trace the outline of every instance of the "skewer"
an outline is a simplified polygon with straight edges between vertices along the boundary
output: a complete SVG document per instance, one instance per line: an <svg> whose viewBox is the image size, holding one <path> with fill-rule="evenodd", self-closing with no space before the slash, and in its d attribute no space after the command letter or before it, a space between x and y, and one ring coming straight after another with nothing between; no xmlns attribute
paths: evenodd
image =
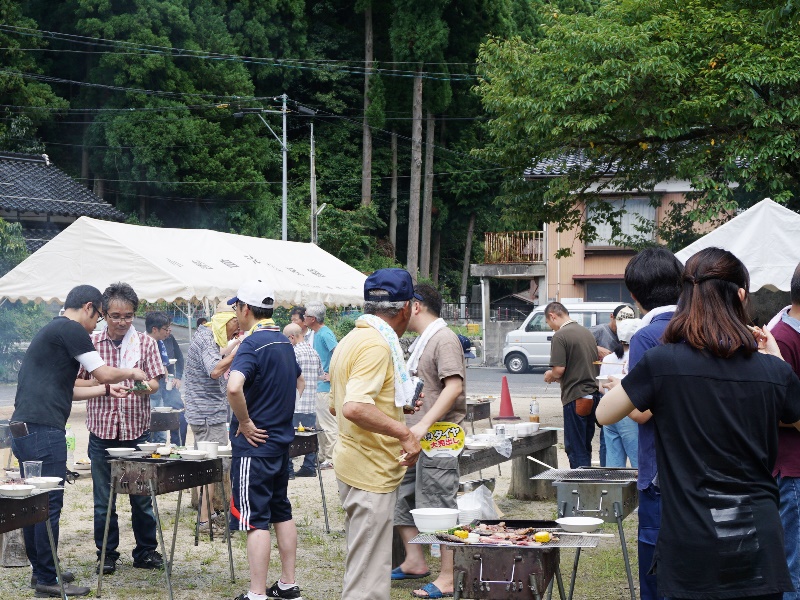
<svg viewBox="0 0 800 600"><path fill-rule="evenodd" d="M537 463L548 468L548 469L555 470L555 468L531 456L526 457L532 461Z"/></svg>
<svg viewBox="0 0 800 600"><path fill-rule="evenodd" d="M616 537L612 534L606 533L583 533L573 532L555 531L554 534L558 536L577 536L600 537L611 538Z"/></svg>

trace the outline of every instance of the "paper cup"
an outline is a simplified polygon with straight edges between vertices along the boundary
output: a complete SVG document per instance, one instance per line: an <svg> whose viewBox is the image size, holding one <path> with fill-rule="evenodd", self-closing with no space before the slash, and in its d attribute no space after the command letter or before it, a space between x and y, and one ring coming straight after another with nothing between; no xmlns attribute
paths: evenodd
<svg viewBox="0 0 800 600"><path fill-rule="evenodd" d="M207 452L207 458L218 458L218 449L219 443L217 442L205 441L197 442L198 450Z"/></svg>

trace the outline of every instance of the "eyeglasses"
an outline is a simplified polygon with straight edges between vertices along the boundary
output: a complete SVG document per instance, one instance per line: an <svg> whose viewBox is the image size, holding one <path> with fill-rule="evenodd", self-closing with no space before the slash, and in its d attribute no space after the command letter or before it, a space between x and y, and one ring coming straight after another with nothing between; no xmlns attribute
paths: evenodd
<svg viewBox="0 0 800 600"><path fill-rule="evenodd" d="M122 315L107 315L107 320L112 322L119 323L127 322L129 323L134 321L134 315L120 316Z"/></svg>

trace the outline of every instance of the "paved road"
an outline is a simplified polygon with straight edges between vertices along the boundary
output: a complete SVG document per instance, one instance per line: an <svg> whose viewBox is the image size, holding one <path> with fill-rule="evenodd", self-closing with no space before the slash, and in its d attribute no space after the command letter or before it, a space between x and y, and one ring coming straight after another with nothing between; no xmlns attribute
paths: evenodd
<svg viewBox="0 0 800 600"><path fill-rule="evenodd" d="M543 382L544 369L537 369L525 374L510 374L504 367L490 367L470 366L467 370L467 393L473 395L494 395L499 397L501 390L501 383L503 375L507 377L511 394L515 397L528 397L534 394L541 395L559 395L558 386L549 386ZM12 406L16 391L16 385L0 384L0 406ZM173 334L178 342L185 356L188 351L189 338L187 329L182 327L173 327ZM137 331L144 331L144 322L140 319L136 319L135 324Z"/></svg>

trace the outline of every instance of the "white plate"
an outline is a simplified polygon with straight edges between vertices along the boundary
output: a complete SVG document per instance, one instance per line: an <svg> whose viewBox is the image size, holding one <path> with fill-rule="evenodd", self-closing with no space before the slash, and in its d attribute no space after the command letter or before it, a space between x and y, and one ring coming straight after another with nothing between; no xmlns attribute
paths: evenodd
<svg viewBox="0 0 800 600"><path fill-rule="evenodd" d="M184 450L180 452L181 458L185 460L202 460L206 458L208 453L204 451L194 450Z"/></svg>
<svg viewBox="0 0 800 600"><path fill-rule="evenodd" d="M26 479L26 483L40 489L49 489L53 488L58 487L62 480L62 478L58 477L53 477L44 476L40 477L34 477Z"/></svg>
<svg viewBox="0 0 800 600"><path fill-rule="evenodd" d="M36 489L34 485L24 484L7 484L3 485L0 485L0 495L8 497L26 497L32 494L35 489Z"/></svg>
<svg viewBox="0 0 800 600"><path fill-rule="evenodd" d="M596 530L604 521L601 519L593 517L565 517L555 520L566 532L591 532Z"/></svg>
<svg viewBox="0 0 800 600"><path fill-rule="evenodd" d="M172 407L165 406L161 406L159 407L153 407L152 410L153 412L162 413L169 413L173 411Z"/></svg>
<svg viewBox="0 0 800 600"><path fill-rule="evenodd" d="M129 455L136 451L136 448L125 447L123 448L107 448L106 450L110 456L115 457L124 457Z"/></svg>

